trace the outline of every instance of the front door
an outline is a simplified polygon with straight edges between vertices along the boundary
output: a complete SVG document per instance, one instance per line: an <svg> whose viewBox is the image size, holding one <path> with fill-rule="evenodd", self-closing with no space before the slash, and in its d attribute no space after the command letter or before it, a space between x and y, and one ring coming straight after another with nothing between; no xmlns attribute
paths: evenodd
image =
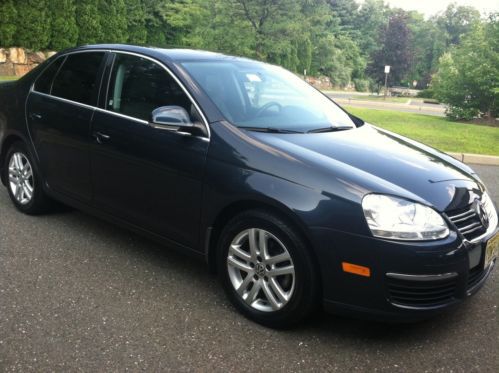
<svg viewBox="0 0 499 373"><path fill-rule="evenodd" d="M197 245L203 180L207 150L209 143L208 138L185 135L160 126L153 127L149 123L152 111L158 107L172 105L184 107L191 114L191 121L200 121L199 115L188 96L165 69L154 61L133 55L117 53L111 73L109 88L104 110L96 111L92 123L92 132L94 139L91 155L91 165L95 204L110 213L138 226L192 248Z"/></svg>

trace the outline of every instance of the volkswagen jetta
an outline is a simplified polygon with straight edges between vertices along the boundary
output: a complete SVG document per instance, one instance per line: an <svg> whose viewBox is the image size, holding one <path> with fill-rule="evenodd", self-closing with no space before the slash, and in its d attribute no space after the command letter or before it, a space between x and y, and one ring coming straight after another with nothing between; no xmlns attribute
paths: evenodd
<svg viewBox="0 0 499 373"><path fill-rule="evenodd" d="M401 321L423 319L465 300L481 287L494 267L499 246L497 213L484 185L472 169L442 152L367 123L343 110L327 97L284 69L260 62L201 51L159 49L117 45L93 45L60 52L16 82L0 84L0 163L2 180L15 207L26 214L39 214L48 210L54 199L133 229L167 245L205 259L211 269L217 272L230 300L244 315L267 326L284 327L303 319L322 304L329 311Z"/></svg>

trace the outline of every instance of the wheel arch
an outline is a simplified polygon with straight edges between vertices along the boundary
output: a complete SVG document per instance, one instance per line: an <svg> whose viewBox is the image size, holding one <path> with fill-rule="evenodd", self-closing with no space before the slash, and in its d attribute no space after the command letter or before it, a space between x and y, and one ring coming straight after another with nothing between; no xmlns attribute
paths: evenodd
<svg viewBox="0 0 499 373"><path fill-rule="evenodd" d="M207 229L205 241L205 254L208 265L211 272L216 273L216 262L217 244L224 226L235 216L245 211L252 210L263 210L272 213L297 229L298 234L303 238L312 256L317 268L319 268L315 251L313 248L312 241L305 225L295 213L287 207L277 203L273 203L265 201L247 199L233 202L229 204L219 211L212 223Z"/></svg>

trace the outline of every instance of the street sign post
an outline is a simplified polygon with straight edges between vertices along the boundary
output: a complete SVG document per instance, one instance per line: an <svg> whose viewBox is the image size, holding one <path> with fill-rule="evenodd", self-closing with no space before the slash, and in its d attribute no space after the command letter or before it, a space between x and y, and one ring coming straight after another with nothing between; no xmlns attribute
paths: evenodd
<svg viewBox="0 0 499 373"><path fill-rule="evenodd" d="M386 65L384 70L385 74L385 87L384 96L384 100L386 100L388 90L387 92L387 90L388 74L389 76L391 66L390 65Z"/></svg>

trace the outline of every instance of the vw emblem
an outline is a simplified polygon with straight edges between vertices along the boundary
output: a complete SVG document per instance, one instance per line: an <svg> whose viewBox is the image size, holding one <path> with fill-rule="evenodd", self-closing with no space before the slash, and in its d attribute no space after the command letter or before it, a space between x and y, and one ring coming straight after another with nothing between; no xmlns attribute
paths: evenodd
<svg viewBox="0 0 499 373"><path fill-rule="evenodd" d="M265 274L265 266L263 264L259 263L258 262L255 266L255 272L259 277L263 277Z"/></svg>
<svg viewBox="0 0 499 373"><path fill-rule="evenodd" d="M475 207L475 211L480 220L480 221L485 228L488 228L489 224L489 219L487 214L485 210L482 202L478 200L476 200Z"/></svg>

